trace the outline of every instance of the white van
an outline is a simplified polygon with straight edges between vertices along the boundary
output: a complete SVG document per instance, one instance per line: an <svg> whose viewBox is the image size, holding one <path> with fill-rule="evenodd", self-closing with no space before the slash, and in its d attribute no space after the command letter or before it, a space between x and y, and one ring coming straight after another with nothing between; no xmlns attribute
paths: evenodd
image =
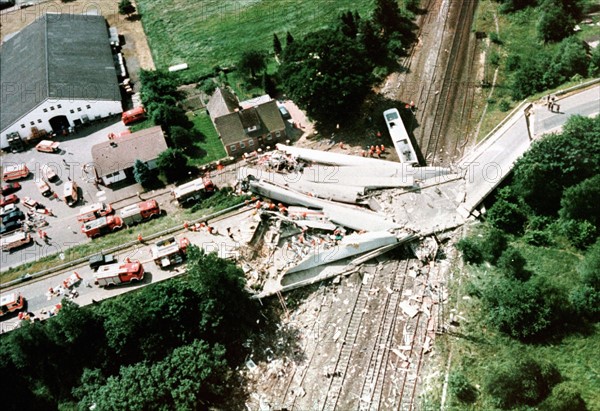
<svg viewBox="0 0 600 411"><path fill-rule="evenodd" d="M72 181L69 181L65 183L64 189L64 193L63 198L65 202L69 206L75 206L79 199L78 191L78 187L76 183Z"/></svg>

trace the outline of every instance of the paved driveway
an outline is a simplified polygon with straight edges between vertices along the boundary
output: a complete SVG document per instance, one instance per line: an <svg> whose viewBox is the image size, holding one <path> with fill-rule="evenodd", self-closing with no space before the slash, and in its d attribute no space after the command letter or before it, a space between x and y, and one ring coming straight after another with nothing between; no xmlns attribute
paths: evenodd
<svg viewBox="0 0 600 411"><path fill-rule="evenodd" d="M80 225L76 220L76 216L83 205L102 200L106 196L97 196L98 190L94 185L84 169L84 165L91 163L91 147L99 142L106 141L108 133L124 131L125 127L122 122L115 119L94 124L76 134L60 138L62 152L57 154L41 153L33 149L24 152L7 154L3 155L1 159L3 166L12 163L25 163L32 173L28 179L19 181L23 188L16 193L21 200L26 196L36 200L52 210L54 216L46 216L45 218L49 225L43 228L47 233L50 239L48 245L38 240L36 233L31 233L38 243L11 253L1 252L1 271L6 270L14 266L29 262L65 249L71 246L88 241L87 237L80 232ZM41 177L42 166L52 167L60 178L56 183L49 183L50 187L59 197L58 199L43 197L37 188L36 183ZM80 186L80 194L83 198L76 207L71 208L61 200L64 184L69 178ZM24 205L19 203L19 208L26 212Z"/></svg>

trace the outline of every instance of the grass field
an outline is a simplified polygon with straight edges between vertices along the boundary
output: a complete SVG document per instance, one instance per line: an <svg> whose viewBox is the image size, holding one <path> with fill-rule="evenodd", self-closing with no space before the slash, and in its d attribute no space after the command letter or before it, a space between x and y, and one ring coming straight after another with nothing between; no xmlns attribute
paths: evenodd
<svg viewBox="0 0 600 411"><path fill-rule="evenodd" d="M227 154L210 118L206 113L205 110L198 110L190 118L194 124L194 128L199 131L204 135L204 140L202 141L195 142L195 147L207 154L201 157L190 157L189 164L195 166L199 166L224 158Z"/></svg>
<svg viewBox="0 0 600 411"><path fill-rule="evenodd" d="M138 0L137 3L156 67L162 69L181 63L188 63L189 69L184 75L192 77L212 72L214 65L229 66L235 63L242 52L249 49L260 49L271 52L273 33L277 33L281 41L285 44L286 31L290 31L294 37L299 37L311 31L328 26L335 21L342 11L357 10L363 16L370 15L375 0L330 0L308 1L284 0L202 0L195 2L184 0Z"/></svg>

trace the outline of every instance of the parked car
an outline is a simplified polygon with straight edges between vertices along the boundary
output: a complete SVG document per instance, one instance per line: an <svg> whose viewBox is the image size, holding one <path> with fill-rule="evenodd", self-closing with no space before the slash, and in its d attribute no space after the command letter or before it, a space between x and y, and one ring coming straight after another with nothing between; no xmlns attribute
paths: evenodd
<svg viewBox="0 0 600 411"><path fill-rule="evenodd" d="M42 140L41 142L36 145L36 150L41 152L56 153L60 152L60 147L59 149L60 144L61 143L49 140Z"/></svg>
<svg viewBox="0 0 600 411"><path fill-rule="evenodd" d="M102 254L97 254L89 258L89 266L95 271L97 271L100 266L105 265L116 263L117 261L114 256L115 255L109 254L104 254L100 253Z"/></svg>
<svg viewBox="0 0 600 411"><path fill-rule="evenodd" d="M1 189L1 194L4 195L8 195L13 193L21 189L21 184L17 182L13 182L3 185Z"/></svg>
<svg viewBox="0 0 600 411"><path fill-rule="evenodd" d="M50 196L52 193L52 191L49 186L44 180L41 180L37 182L36 185L41 194L46 197Z"/></svg>
<svg viewBox="0 0 600 411"><path fill-rule="evenodd" d="M20 221L25 219L25 215L21 210L17 209L7 214L2 217L2 224L6 224L13 221Z"/></svg>
<svg viewBox="0 0 600 411"><path fill-rule="evenodd" d="M54 169L54 168L45 164L46 165L43 165L41 169L43 176L44 177L50 182L56 182L59 178Z"/></svg>
<svg viewBox="0 0 600 411"><path fill-rule="evenodd" d="M291 118L291 116L285 106L279 105L278 108L284 120L292 119Z"/></svg>
<svg viewBox="0 0 600 411"><path fill-rule="evenodd" d="M9 204L13 204L18 202L20 200L19 199L15 194L11 194L0 199L0 207L3 207Z"/></svg>
<svg viewBox="0 0 600 411"><path fill-rule="evenodd" d="M12 203L0 208L0 217L4 216L8 214L13 211L18 209L16 205L17 204Z"/></svg>
<svg viewBox="0 0 600 411"><path fill-rule="evenodd" d="M22 223L18 221L12 221L5 224L0 224L0 235L4 235L20 229L22 225Z"/></svg>

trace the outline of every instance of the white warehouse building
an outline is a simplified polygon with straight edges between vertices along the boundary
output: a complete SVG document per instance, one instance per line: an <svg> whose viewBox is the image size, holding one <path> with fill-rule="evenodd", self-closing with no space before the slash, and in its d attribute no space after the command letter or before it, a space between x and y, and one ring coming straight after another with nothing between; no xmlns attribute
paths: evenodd
<svg viewBox="0 0 600 411"><path fill-rule="evenodd" d="M1 85L0 116L0 148L8 148L8 135L16 132L24 141L41 131L65 134L72 127L122 112L121 95L111 48L107 23L104 17L97 15L45 14L3 43L0 49L0 81Z"/></svg>

